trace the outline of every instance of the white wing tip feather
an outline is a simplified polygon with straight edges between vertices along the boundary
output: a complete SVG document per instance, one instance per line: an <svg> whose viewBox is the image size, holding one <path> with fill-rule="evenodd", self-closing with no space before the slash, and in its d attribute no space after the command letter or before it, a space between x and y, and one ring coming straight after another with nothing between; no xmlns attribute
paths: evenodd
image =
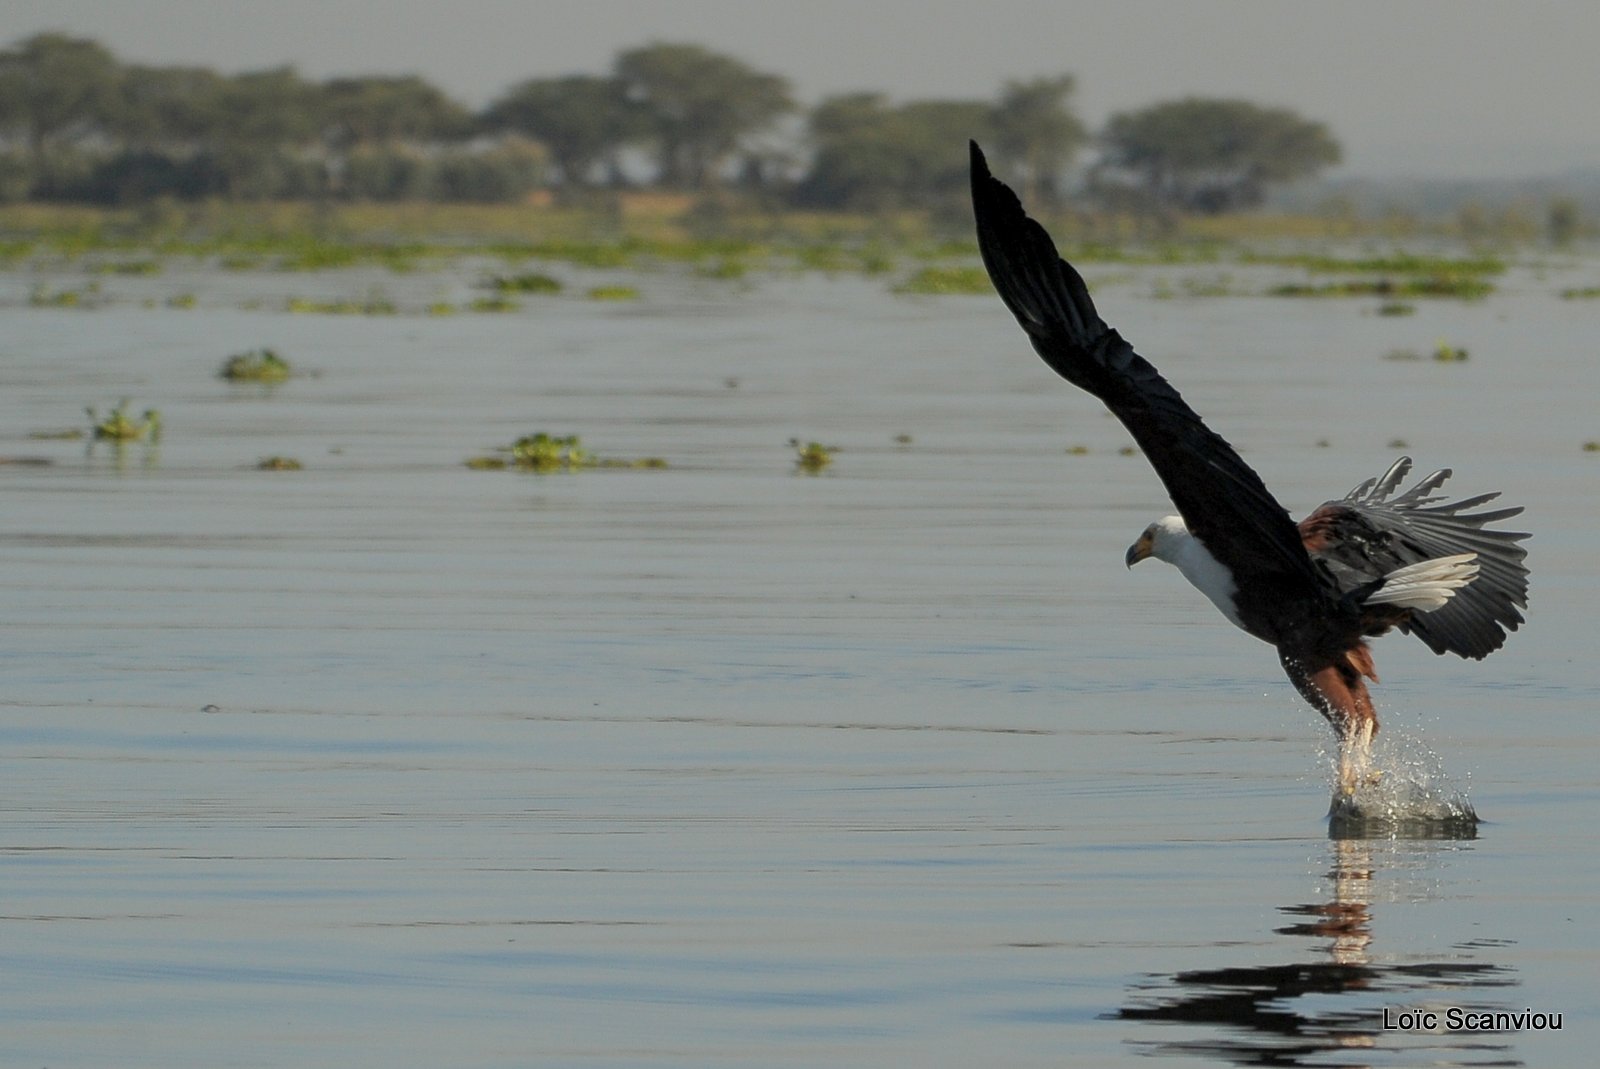
<svg viewBox="0 0 1600 1069"><path fill-rule="evenodd" d="M1390 604L1400 608L1423 612L1434 611L1443 607L1457 591L1468 585L1480 572L1476 554L1471 552L1432 559L1405 566L1387 574L1382 587L1366 599L1368 604Z"/></svg>

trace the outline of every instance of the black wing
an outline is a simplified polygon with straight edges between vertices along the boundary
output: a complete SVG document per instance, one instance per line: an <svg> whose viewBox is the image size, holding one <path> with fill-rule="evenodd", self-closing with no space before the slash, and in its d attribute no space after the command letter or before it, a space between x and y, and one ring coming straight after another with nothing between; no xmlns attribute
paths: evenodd
<svg viewBox="0 0 1600 1069"><path fill-rule="evenodd" d="M1408 564L1468 552L1476 553L1480 573L1439 610L1413 613L1400 629L1417 635L1437 653L1451 652L1478 660L1504 644L1507 631L1515 630L1524 620L1518 609L1527 607L1528 576L1525 547L1518 544L1528 533L1493 529L1487 525L1521 514L1522 507L1470 511L1500 496L1494 492L1451 503L1433 493L1452 475L1450 469L1437 470L1397 497L1390 497L1411 468L1411 458L1401 457L1382 477L1366 480L1339 501L1323 505L1300 525L1309 554L1327 567L1345 592Z"/></svg>
<svg viewBox="0 0 1600 1069"><path fill-rule="evenodd" d="M1059 375L1102 400L1137 440L1188 526L1239 582L1250 576L1293 582L1303 596L1316 597L1321 588L1293 521L1256 474L1224 439L1208 429L1175 389L1114 330L1101 321L1079 273L1060 257L1047 232L1026 214L1013 191L992 176L977 143L971 143L971 180L978 239L985 267L1000 296L1028 335L1037 353Z"/></svg>

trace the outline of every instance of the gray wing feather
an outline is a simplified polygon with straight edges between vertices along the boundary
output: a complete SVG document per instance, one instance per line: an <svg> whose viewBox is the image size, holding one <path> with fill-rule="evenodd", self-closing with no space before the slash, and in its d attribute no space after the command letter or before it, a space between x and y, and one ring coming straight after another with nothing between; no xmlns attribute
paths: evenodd
<svg viewBox="0 0 1600 1069"><path fill-rule="evenodd" d="M1520 543L1529 533L1495 529L1488 526L1522 513L1521 506L1470 512L1500 496L1494 492L1452 502L1434 493L1452 474L1450 469L1437 470L1400 495L1390 497L1411 468L1411 459L1402 457L1380 478L1363 482L1338 502L1356 512L1374 528L1390 536L1383 541L1394 557L1394 566L1467 552L1476 552L1481 572L1440 610L1415 614L1400 628L1419 637L1437 653L1452 652L1465 657L1482 658L1505 643L1506 632L1515 630L1525 620L1517 610L1527 607L1528 571L1524 563L1527 551Z"/></svg>

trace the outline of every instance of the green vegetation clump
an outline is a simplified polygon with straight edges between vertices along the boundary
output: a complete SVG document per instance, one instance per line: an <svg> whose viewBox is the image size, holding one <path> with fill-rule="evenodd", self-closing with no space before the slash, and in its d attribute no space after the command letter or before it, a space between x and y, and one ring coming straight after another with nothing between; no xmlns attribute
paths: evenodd
<svg viewBox="0 0 1600 1069"><path fill-rule="evenodd" d="M742 279L748 273L748 266L743 262L729 257L709 264L702 264L697 266L694 272L698 277L721 280L735 280Z"/></svg>
<svg viewBox="0 0 1600 1069"><path fill-rule="evenodd" d="M345 240L302 234L273 243L278 256L275 265L277 270L292 272L332 270L367 264L379 265L398 273L415 270L415 260L432 250L422 244Z"/></svg>
<svg viewBox="0 0 1600 1069"><path fill-rule="evenodd" d="M93 406L85 408L91 424L90 433L95 440L104 440L116 442L145 441L154 442L159 441L162 428L159 410L148 408L138 420L126 414L130 399L125 398L102 419Z"/></svg>
<svg viewBox="0 0 1600 1069"><path fill-rule="evenodd" d="M1600 440L1588 440L1583 443L1583 450L1587 452L1600 452Z"/></svg>
<svg viewBox="0 0 1600 1069"><path fill-rule="evenodd" d="M815 441L803 442L795 437L788 442L796 454L796 472L811 475L819 474L833 463L837 447L825 446Z"/></svg>
<svg viewBox="0 0 1600 1069"><path fill-rule="evenodd" d="M1352 259L1312 254L1278 255L1248 252L1243 258L1245 263L1300 267L1313 272L1421 276L1492 275L1504 273L1507 267L1505 261L1495 257L1475 257L1461 258L1424 256L1402 252L1384 256Z"/></svg>
<svg viewBox="0 0 1600 1069"><path fill-rule="evenodd" d="M257 470L280 471L296 471L303 470L303 465L299 460L289 457L275 455L263 458L257 464Z"/></svg>
<svg viewBox="0 0 1600 1069"><path fill-rule="evenodd" d="M92 265L89 270L94 273L137 276L159 274L162 270L162 263L154 258L113 262L103 262Z"/></svg>
<svg viewBox="0 0 1600 1069"><path fill-rule="evenodd" d="M1572 288L1562 290L1560 294L1561 298L1567 300L1577 300L1600 299L1600 286Z"/></svg>
<svg viewBox="0 0 1600 1069"><path fill-rule="evenodd" d="M512 463L521 468L538 472L567 471L577 470L592 464L594 459L582 446L579 436L555 437L542 432L523 437L513 442L510 451Z"/></svg>
<svg viewBox="0 0 1600 1069"><path fill-rule="evenodd" d="M630 301L639 299L642 295L636 287L624 285L610 285L591 288L587 294L590 300L605 301Z"/></svg>
<svg viewBox="0 0 1600 1069"><path fill-rule="evenodd" d="M468 306L471 311L482 313L503 313L519 311L521 306L516 302L502 295L473 299Z"/></svg>
<svg viewBox="0 0 1600 1069"><path fill-rule="evenodd" d="M1493 292L1493 284L1476 275L1468 274L1455 275L1442 274L1399 279L1349 280L1319 285L1292 283L1277 286L1266 291L1269 296L1290 297L1363 297L1406 298L1439 297L1473 300L1481 299Z"/></svg>
<svg viewBox="0 0 1600 1069"><path fill-rule="evenodd" d="M1354 279L1317 285L1298 283L1281 285L1268 291L1272 296L1309 297L1377 296L1389 299L1379 312L1384 315L1405 315L1403 298L1442 297L1475 300L1488 296L1494 288L1485 276L1502 274L1507 264L1499 258L1485 256L1462 258L1422 256L1403 252L1385 256L1351 259L1318 255L1281 256L1245 253L1244 262L1300 267L1312 272L1383 276L1375 279Z"/></svg>
<svg viewBox="0 0 1600 1069"><path fill-rule="evenodd" d="M30 294L29 304L34 307L53 308L76 308L86 306L84 291L74 290L49 291L42 284L34 287Z"/></svg>
<svg viewBox="0 0 1600 1069"><path fill-rule="evenodd" d="M977 266L933 266L922 267L894 288L896 293L923 295L981 295L993 292L993 287L985 270Z"/></svg>
<svg viewBox="0 0 1600 1069"><path fill-rule="evenodd" d="M1386 301L1377 308L1377 315L1391 317L1409 316L1415 313L1415 305L1400 301Z"/></svg>
<svg viewBox="0 0 1600 1069"><path fill-rule="evenodd" d="M492 288L502 293L557 293L562 290L562 282L548 275L531 272L507 276L495 276L488 282Z"/></svg>
<svg viewBox="0 0 1600 1069"><path fill-rule="evenodd" d="M542 431L518 439L500 450L501 456L482 456L470 458L464 463L472 470L501 470L512 469L542 474L560 472L574 472L589 468L665 469L669 464L661 457L626 459L598 457L586 449L577 435L553 436Z"/></svg>
<svg viewBox="0 0 1600 1069"><path fill-rule="evenodd" d="M533 258L566 262L574 265L595 268L619 268L629 266L633 257L634 249L624 242L579 241L557 241L546 241L519 246L500 246L497 252L509 259Z"/></svg>
<svg viewBox="0 0 1600 1069"><path fill-rule="evenodd" d="M307 298L290 297L285 306L290 313L305 314L366 315L391 315L397 312L396 306L389 300L379 297L373 297L363 301L348 300L320 301Z"/></svg>
<svg viewBox="0 0 1600 1069"><path fill-rule="evenodd" d="M1464 348L1452 345L1445 341L1441 341L1436 345L1431 358L1437 362L1466 362L1469 357L1468 351Z"/></svg>
<svg viewBox="0 0 1600 1069"><path fill-rule="evenodd" d="M270 348L262 348L233 355L226 360L219 374L223 379L234 382L275 383L286 381L292 373L289 363Z"/></svg>

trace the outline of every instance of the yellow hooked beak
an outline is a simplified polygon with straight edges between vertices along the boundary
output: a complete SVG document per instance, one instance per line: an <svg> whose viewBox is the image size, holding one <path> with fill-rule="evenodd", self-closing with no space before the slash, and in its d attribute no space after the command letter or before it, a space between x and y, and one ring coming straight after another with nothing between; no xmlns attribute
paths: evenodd
<svg viewBox="0 0 1600 1069"><path fill-rule="evenodd" d="M1153 538L1147 530L1127 551L1125 559L1128 568L1152 555Z"/></svg>

